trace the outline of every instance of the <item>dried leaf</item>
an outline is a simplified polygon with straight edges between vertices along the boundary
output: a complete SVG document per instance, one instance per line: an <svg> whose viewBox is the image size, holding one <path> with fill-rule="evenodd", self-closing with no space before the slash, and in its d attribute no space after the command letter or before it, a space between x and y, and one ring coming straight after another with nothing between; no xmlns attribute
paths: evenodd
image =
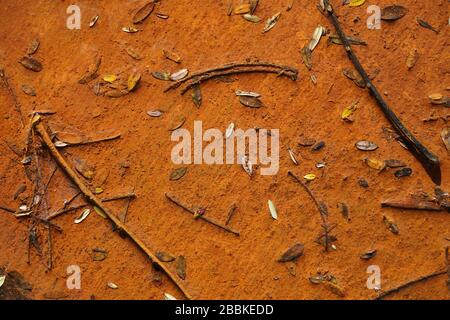
<svg viewBox="0 0 450 320"><path fill-rule="evenodd" d="M347 120L350 121L350 116L357 110L358 102L354 102L351 106L345 108L341 116L343 120Z"/></svg>
<svg viewBox="0 0 450 320"><path fill-rule="evenodd" d="M103 249L98 248L94 248L92 251L92 257L93 261L102 261L106 259L107 257L107 251Z"/></svg>
<svg viewBox="0 0 450 320"><path fill-rule="evenodd" d="M97 15L95 16L91 19L89 23L89 27L91 28L95 25L99 18L99 16Z"/></svg>
<svg viewBox="0 0 450 320"><path fill-rule="evenodd" d="M383 216L383 221L389 230L394 234L399 234L399 230L396 224L392 220L385 216Z"/></svg>
<svg viewBox="0 0 450 320"><path fill-rule="evenodd" d="M269 211L273 219L276 220L278 219L277 211L275 207L275 206L271 200L268 200Z"/></svg>
<svg viewBox="0 0 450 320"><path fill-rule="evenodd" d="M396 171L395 172L394 174L396 178L411 176L412 172L412 169L407 167L403 168L402 168Z"/></svg>
<svg viewBox="0 0 450 320"><path fill-rule="evenodd" d="M131 73L128 79L127 84L128 91L130 91L134 90L139 81L140 81L141 77L140 73L133 73L132 75Z"/></svg>
<svg viewBox="0 0 450 320"><path fill-rule="evenodd" d="M107 216L102 209L96 206L93 207L93 208L96 213L100 216L105 219L107 219Z"/></svg>
<svg viewBox="0 0 450 320"><path fill-rule="evenodd" d="M160 261L165 262L171 262L175 260L175 257L170 254L166 252L158 252L157 251L156 256Z"/></svg>
<svg viewBox="0 0 450 320"><path fill-rule="evenodd" d="M439 32L440 31L436 29L427 22L419 18L416 19L418 23L421 27L434 31L437 35Z"/></svg>
<svg viewBox="0 0 450 320"><path fill-rule="evenodd" d="M163 49L163 54L165 58L172 61L176 63L180 63L182 61L181 57L177 54L173 52L168 51Z"/></svg>
<svg viewBox="0 0 450 320"><path fill-rule="evenodd" d="M226 139L230 138L233 134L235 125L236 124L232 123L227 127L225 134L225 139Z"/></svg>
<svg viewBox="0 0 450 320"><path fill-rule="evenodd" d="M364 80L357 70L348 68L344 68L342 72L346 77L350 79L358 86L362 88L366 88L366 84Z"/></svg>
<svg viewBox="0 0 450 320"><path fill-rule="evenodd" d="M110 281L107 285L109 288L114 289L118 289L118 287L115 283L111 282Z"/></svg>
<svg viewBox="0 0 450 320"><path fill-rule="evenodd" d="M177 300L175 297L168 293L164 293L164 296L165 300Z"/></svg>
<svg viewBox="0 0 450 320"><path fill-rule="evenodd" d="M419 57L419 55L417 49L412 49L408 55L406 62L406 64L409 70L413 68L417 62Z"/></svg>
<svg viewBox="0 0 450 320"><path fill-rule="evenodd" d="M309 50L312 52L318 44L322 36L325 32L325 28L320 25L318 26L317 26L313 33L312 37L309 44L308 45Z"/></svg>
<svg viewBox="0 0 450 320"><path fill-rule="evenodd" d="M39 39L35 38L37 39L33 39L27 49L26 55L33 55L38 50L40 43Z"/></svg>
<svg viewBox="0 0 450 320"><path fill-rule="evenodd" d="M26 68L32 71L36 72L40 72L42 69L43 68L41 63L37 60L33 58L30 56L25 56L18 62L20 63Z"/></svg>
<svg viewBox="0 0 450 320"><path fill-rule="evenodd" d="M351 0L349 4L349 7L357 7L363 5L365 2L365 0Z"/></svg>
<svg viewBox="0 0 450 320"><path fill-rule="evenodd" d="M294 153L293 152L290 148L288 148L288 152L292 161L295 165L298 165L298 161L297 160Z"/></svg>
<svg viewBox="0 0 450 320"><path fill-rule="evenodd" d="M193 86L193 93L191 94L192 100L197 108L198 108L201 106L202 100L202 96L201 89L199 84Z"/></svg>
<svg viewBox="0 0 450 320"><path fill-rule="evenodd" d="M25 84L21 86L22 91L26 94L32 96L36 96L36 93L33 87L29 85Z"/></svg>
<svg viewBox="0 0 450 320"><path fill-rule="evenodd" d="M109 83L113 83L117 78L116 75L112 74L108 74L108 75L103 76L103 80Z"/></svg>
<svg viewBox="0 0 450 320"><path fill-rule="evenodd" d="M141 23L151 14L154 9L155 5L155 3L153 0L147 3L136 12L132 19L132 22L135 24Z"/></svg>
<svg viewBox="0 0 450 320"><path fill-rule="evenodd" d="M251 9L251 5L248 3L244 3L239 5L234 8L233 13L236 14L236 15L249 13Z"/></svg>
<svg viewBox="0 0 450 320"><path fill-rule="evenodd" d="M320 141L316 143L311 147L311 151L315 152L319 151L325 147L325 143L324 141Z"/></svg>
<svg viewBox="0 0 450 320"><path fill-rule="evenodd" d="M249 96L239 96L239 100L244 106L252 108L259 108L263 107L263 104L258 98Z"/></svg>
<svg viewBox="0 0 450 320"><path fill-rule="evenodd" d="M235 92L236 96L244 96L253 97L257 98L261 96L259 93L247 91L237 90Z"/></svg>
<svg viewBox="0 0 450 320"><path fill-rule="evenodd" d="M152 76L157 79L159 80L168 81L170 80L170 73L166 72L164 72L154 71L156 72L152 72Z"/></svg>
<svg viewBox="0 0 450 320"><path fill-rule="evenodd" d="M385 162L374 158L367 158L363 160L366 164L368 166L373 169L381 171L382 170L385 168Z"/></svg>
<svg viewBox="0 0 450 320"><path fill-rule="evenodd" d="M162 114L162 111L158 110L151 110L153 111L148 111L147 114L151 117L158 117L162 116L163 112Z"/></svg>
<svg viewBox="0 0 450 320"><path fill-rule="evenodd" d="M369 141L358 141L355 145L358 150L365 151L373 151L377 149L378 147L378 145L373 142Z"/></svg>
<svg viewBox="0 0 450 320"><path fill-rule="evenodd" d="M281 14L282 13L278 12L267 20L264 28L262 32L265 33L272 29L276 24Z"/></svg>
<svg viewBox="0 0 450 320"><path fill-rule="evenodd" d="M161 19L165 19L164 20L169 18L169 15L161 13L156 13L156 16Z"/></svg>
<svg viewBox="0 0 450 320"><path fill-rule="evenodd" d="M169 180L170 179L172 181L176 181L180 179L185 175L187 171L187 167L181 167L176 169L171 172Z"/></svg>
<svg viewBox="0 0 450 320"><path fill-rule="evenodd" d="M352 45L367 45L367 42L363 40L356 37L351 36L347 36L347 41ZM328 38L328 44L334 44L341 45L343 44L341 39L338 35L334 34L330 34Z"/></svg>
<svg viewBox="0 0 450 320"><path fill-rule="evenodd" d="M127 27L123 27L122 30L123 31L127 33L135 33L139 31L138 29L132 26L125 26Z"/></svg>
<svg viewBox="0 0 450 320"><path fill-rule="evenodd" d="M175 81L181 80L181 79L185 78L188 74L188 69L182 69L170 75L170 80Z"/></svg>
<svg viewBox="0 0 450 320"><path fill-rule="evenodd" d="M311 70L312 68L312 53L310 49L309 50L309 46L305 45L301 50L300 52L302 57L303 62L308 69Z"/></svg>
<svg viewBox="0 0 450 320"><path fill-rule="evenodd" d="M375 249L371 250L370 250L360 255L360 258L363 260L368 260L372 258L377 254L377 250Z"/></svg>
<svg viewBox="0 0 450 320"><path fill-rule="evenodd" d="M406 15L407 11L408 10L404 7L399 5L393 5L385 7L384 7L381 12L381 18L382 20L391 21L397 20L401 18Z"/></svg>
<svg viewBox="0 0 450 320"><path fill-rule="evenodd" d="M306 174L303 178L308 182L312 181L316 179L316 175L311 173L312 174Z"/></svg>
<svg viewBox="0 0 450 320"><path fill-rule="evenodd" d="M290 248L284 253L282 255L278 260L278 262L287 262L295 260L304 254L304 245L300 243L298 243L296 244Z"/></svg>
<svg viewBox="0 0 450 320"><path fill-rule="evenodd" d="M442 95L443 94L437 93L436 93L429 95L429 97L428 97L431 103L437 105L445 105L446 107L450 107L450 98Z"/></svg>
<svg viewBox="0 0 450 320"><path fill-rule="evenodd" d="M259 23L261 20L258 16L249 14L244 14L243 17L245 20L255 23Z"/></svg>
<svg viewBox="0 0 450 320"><path fill-rule="evenodd" d="M176 260L176 271L178 276L183 280L185 280L186 276L186 261L184 256L179 256Z"/></svg>
<svg viewBox="0 0 450 320"><path fill-rule="evenodd" d="M91 211L89 210L91 209L85 209L80 215L79 217L74 220L74 223L77 224L81 223L84 220L88 217Z"/></svg>
<svg viewBox="0 0 450 320"><path fill-rule="evenodd" d="M186 118L184 117L182 117L178 120L177 120L176 124L172 126L169 130L169 131L173 131L178 129L183 126L184 122L185 124Z"/></svg>
<svg viewBox="0 0 450 320"><path fill-rule="evenodd" d="M444 128L441 133L441 138L446 148L448 153L450 154L450 128Z"/></svg>
<svg viewBox="0 0 450 320"><path fill-rule="evenodd" d="M126 48L125 50L127 54L131 57L136 60L140 60L142 59L141 55L134 50L135 49L130 48Z"/></svg>

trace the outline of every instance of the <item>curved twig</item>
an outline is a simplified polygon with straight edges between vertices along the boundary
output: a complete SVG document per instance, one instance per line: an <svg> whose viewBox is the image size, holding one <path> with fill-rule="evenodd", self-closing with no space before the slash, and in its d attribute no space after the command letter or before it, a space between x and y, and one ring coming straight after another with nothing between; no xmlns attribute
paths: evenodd
<svg viewBox="0 0 450 320"><path fill-rule="evenodd" d="M190 83L184 88L181 91L181 95L185 94L189 90L196 85L213 78L230 75L234 74L253 73L274 73L280 76L284 75L290 77L294 82L297 77L297 73L291 73L293 72L288 70L270 69L248 69L238 70L231 70L212 73L206 73L200 76L196 79Z"/></svg>
<svg viewBox="0 0 450 320"><path fill-rule="evenodd" d="M178 88L182 84L190 80L203 75L222 71L229 70L234 68L257 67L270 67L278 69L281 71L286 71L294 73L296 78L298 74L298 69L288 66L281 65L273 63L265 62L251 62L249 63L233 63L227 64L223 66L213 68L193 73L187 77L176 82L170 86L165 89L164 92L174 89Z"/></svg>

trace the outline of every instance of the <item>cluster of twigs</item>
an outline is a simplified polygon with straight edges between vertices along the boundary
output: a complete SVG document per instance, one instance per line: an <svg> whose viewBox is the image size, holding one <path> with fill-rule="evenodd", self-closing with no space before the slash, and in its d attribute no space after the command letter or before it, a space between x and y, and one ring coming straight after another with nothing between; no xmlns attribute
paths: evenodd
<svg viewBox="0 0 450 320"><path fill-rule="evenodd" d="M298 76L298 70L292 67L266 62L248 62L246 63L232 63L219 67L217 67L193 73L189 76L177 81L173 84L165 89L164 92L175 89L188 82L186 86L181 90L181 94L184 94L192 88L197 85L208 80L219 77L247 73L273 73L279 76L286 76L295 81Z"/></svg>

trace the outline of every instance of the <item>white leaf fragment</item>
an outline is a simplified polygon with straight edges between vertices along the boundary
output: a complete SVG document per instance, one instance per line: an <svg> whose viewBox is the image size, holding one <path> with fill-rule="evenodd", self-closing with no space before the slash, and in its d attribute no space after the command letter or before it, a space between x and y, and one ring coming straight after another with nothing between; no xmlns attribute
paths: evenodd
<svg viewBox="0 0 450 320"><path fill-rule="evenodd" d="M270 213L273 219L276 220L278 219L277 211L275 207L275 206L271 200L268 200L268 204Z"/></svg>
<svg viewBox="0 0 450 320"><path fill-rule="evenodd" d="M230 124L226 130L225 137L225 139L227 139L231 137L234 131L235 125L234 123L230 123Z"/></svg>
<svg viewBox="0 0 450 320"><path fill-rule="evenodd" d="M253 97L257 98L261 96L259 93L247 91L237 90L235 92L236 96L244 96Z"/></svg>
<svg viewBox="0 0 450 320"><path fill-rule="evenodd" d="M318 44L323 34L325 33L326 29L320 25L315 29L308 47L310 51L313 51Z"/></svg>
<svg viewBox="0 0 450 320"><path fill-rule="evenodd" d="M177 300L175 297L168 293L164 293L164 299L167 300Z"/></svg>
<svg viewBox="0 0 450 320"><path fill-rule="evenodd" d="M4 276L0 276L0 288L1 288L5 281L6 277L6 275L2 275Z"/></svg>
<svg viewBox="0 0 450 320"><path fill-rule="evenodd" d="M89 210L91 209L85 209L78 218L77 217L74 221L75 224L79 224L80 223L87 218L91 211Z"/></svg>
<svg viewBox="0 0 450 320"><path fill-rule="evenodd" d="M177 81L182 79L185 78L188 74L188 69L182 69L170 75L170 79L173 81Z"/></svg>

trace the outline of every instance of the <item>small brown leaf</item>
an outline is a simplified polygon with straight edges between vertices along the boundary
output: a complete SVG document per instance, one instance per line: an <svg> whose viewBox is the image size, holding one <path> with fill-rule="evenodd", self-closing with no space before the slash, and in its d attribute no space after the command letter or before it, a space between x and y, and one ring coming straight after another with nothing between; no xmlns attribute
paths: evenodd
<svg viewBox="0 0 450 320"><path fill-rule="evenodd" d="M257 98L255 97L243 96L239 96L239 101L245 106L252 108L259 108L263 107L263 103Z"/></svg>
<svg viewBox="0 0 450 320"><path fill-rule="evenodd" d="M186 261L184 256L179 256L176 260L176 270L179 277L183 280L185 280L186 276Z"/></svg>
<svg viewBox="0 0 450 320"><path fill-rule="evenodd" d="M303 62L308 69L311 70L312 68L312 53L307 44L301 50L300 52L302 57Z"/></svg>
<svg viewBox="0 0 450 320"><path fill-rule="evenodd" d="M151 14L154 9L155 5L155 3L153 0L147 3L136 12L132 19L132 22L135 24L141 23L142 22Z"/></svg>
<svg viewBox="0 0 450 320"><path fill-rule="evenodd" d="M173 52L167 50L163 50L163 54L165 58L172 61L176 63L180 63L182 61L181 57L177 54Z"/></svg>
<svg viewBox="0 0 450 320"><path fill-rule="evenodd" d="M141 77L140 73L133 73L132 75L131 73L128 79L127 85L128 91L131 91L135 89L137 84L138 84L141 78Z"/></svg>
<svg viewBox="0 0 450 320"><path fill-rule="evenodd" d="M22 91L26 94L32 96L36 96L36 93L33 87L29 85L25 84L21 86Z"/></svg>
<svg viewBox="0 0 450 320"><path fill-rule="evenodd" d="M36 72L40 72L42 69L43 68L41 63L37 60L33 58L30 56L25 56L18 62L20 63L26 68L32 71Z"/></svg>
<svg viewBox="0 0 450 320"><path fill-rule="evenodd" d="M237 15L241 14L245 14L250 12L251 8L251 4L247 3L244 3L239 5L234 8L233 13Z"/></svg>
<svg viewBox="0 0 450 320"><path fill-rule="evenodd" d="M134 50L135 49L130 48L126 48L125 50L127 54L131 57L136 60L140 60L142 59L141 55Z"/></svg>
<svg viewBox="0 0 450 320"><path fill-rule="evenodd" d="M166 81L170 81L170 73L166 72L154 71L156 72L152 72L152 76L157 79L160 80Z"/></svg>
<svg viewBox="0 0 450 320"><path fill-rule="evenodd" d="M94 248L92 251L92 257L93 261L102 261L106 259L108 254L106 250L99 248Z"/></svg>
<svg viewBox="0 0 450 320"><path fill-rule="evenodd" d="M381 12L381 18L382 20L391 21L397 20L405 16L408 10L404 7L399 5L392 5L390 6L384 7Z"/></svg>
<svg viewBox="0 0 450 320"><path fill-rule="evenodd" d="M186 118L184 117L182 117L176 121L174 125L169 128L169 131L173 131L178 129L183 126L184 122L185 124Z"/></svg>
<svg viewBox="0 0 450 320"><path fill-rule="evenodd" d="M406 62L406 64L409 70L413 68L416 64L418 60L419 56L417 49L412 49L409 53Z"/></svg>
<svg viewBox="0 0 450 320"><path fill-rule="evenodd" d="M180 179L185 175L187 171L187 167L181 167L176 169L171 172L169 180L170 179L172 181L176 181Z"/></svg>
<svg viewBox="0 0 450 320"><path fill-rule="evenodd" d="M175 260L175 257L170 254L171 253L163 252L157 252L156 255L157 258L163 262L171 262Z"/></svg>
<svg viewBox="0 0 450 320"><path fill-rule="evenodd" d="M26 55L33 55L38 50L40 43L39 39L35 38L37 39L33 39L27 49Z"/></svg>
<svg viewBox="0 0 450 320"><path fill-rule="evenodd" d="M304 245L300 243L297 243L285 252L278 260L278 262L285 262L292 261L303 255L304 251Z"/></svg>
<svg viewBox="0 0 450 320"><path fill-rule="evenodd" d="M392 220L385 216L383 216L383 221L388 229L394 234L399 234L399 230L396 224Z"/></svg>
<svg viewBox="0 0 450 320"><path fill-rule="evenodd" d="M372 258L377 254L377 250L375 249L371 250L370 250L360 255L360 258L363 260L368 260Z"/></svg>
<svg viewBox="0 0 450 320"><path fill-rule="evenodd" d="M198 109L201 105L202 101L202 94L201 92L200 85L198 84L193 87L192 100Z"/></svg>

